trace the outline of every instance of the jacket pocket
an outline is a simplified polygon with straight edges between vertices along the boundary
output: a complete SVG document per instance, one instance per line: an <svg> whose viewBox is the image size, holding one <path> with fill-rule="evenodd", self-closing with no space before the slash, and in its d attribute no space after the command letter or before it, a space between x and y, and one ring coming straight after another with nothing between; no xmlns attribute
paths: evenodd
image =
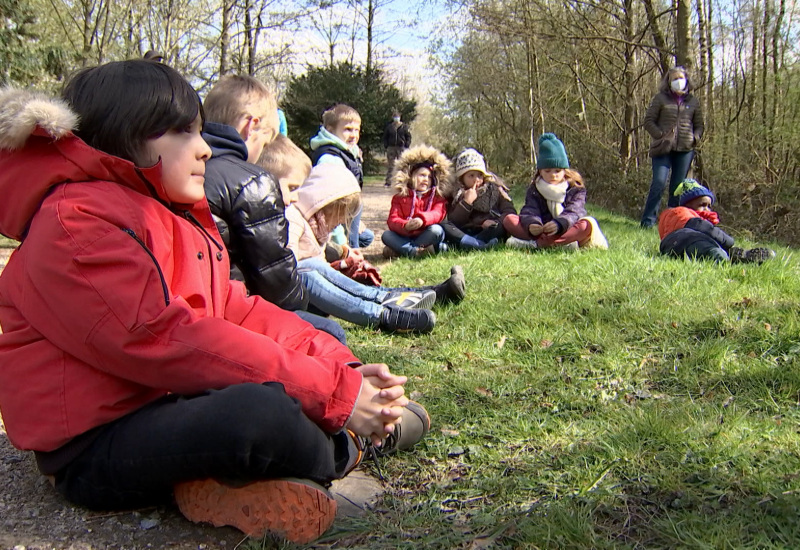
<svg viewBox="0 0 800 550"><path fill-rule="evenodd" d="M170 306L170 296L168 287L160 265L158 263L154 254L136 234L131 228L123 228L122 230L134 239L138 243L151 259L157 271L161 284L164 297L165 305Z"/></svg>
<svg viewBox="0 0 800 550"><path fill-rule="evenodd" d="M669 129L661 137L652 140L650 148L650 156L653 157L665 155L669 153L675 149L677 140L677 125Z"/></svg>

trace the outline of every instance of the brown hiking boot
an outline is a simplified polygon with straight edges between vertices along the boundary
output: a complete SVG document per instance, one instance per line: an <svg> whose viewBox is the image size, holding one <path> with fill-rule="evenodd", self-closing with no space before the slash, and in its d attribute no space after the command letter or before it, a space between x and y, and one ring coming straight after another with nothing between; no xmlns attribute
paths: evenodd
<svg viewBox="0 0 800 550"><path fill-rule="evenodd" d="M235 527L251 537L262 537L267 533L278 535L293 543L304 544L319 538L331 525L335 518L337 505L331 494L323 487L309 480L287 478L260 481L237 487L230 487L212 479L194 481L177 484L174 489L175 499L182 514L193 522L206 522L218 527L227 525Z"/></svg>

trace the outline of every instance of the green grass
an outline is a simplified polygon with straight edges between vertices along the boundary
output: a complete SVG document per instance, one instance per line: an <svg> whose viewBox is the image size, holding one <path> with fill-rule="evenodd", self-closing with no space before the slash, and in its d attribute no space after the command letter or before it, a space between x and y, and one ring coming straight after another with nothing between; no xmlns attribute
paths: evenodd
<svg viewBox="0 0 800 550"><path fill-rule="evenodd" d="M0 248L15 248L19 243L17 242L0 235Z"/></svg>
<svg viewBox="0 0 800 550"><path fill-rule="evenodd" d="M350 346L364 362L383 362L409 378L406 391L428 408L433 420L432 432L414 450L383 460L382 467L391 487L375 511L362 518L339 520L318 545L341 548L790 548L800 546L800 353L800 264L792 250L778 247L778 258L761 266L723 265L675 260L658 256L656 231L641 231L632 220L593 210L611 244L610 251L522 251L502 248L480 253L450 253L420 261L396 260L382 269L386 286L445 279L452 263L464 266L469 294L462 304L437 308L438 323L432 335L394 336L347 325Z"/></svg>

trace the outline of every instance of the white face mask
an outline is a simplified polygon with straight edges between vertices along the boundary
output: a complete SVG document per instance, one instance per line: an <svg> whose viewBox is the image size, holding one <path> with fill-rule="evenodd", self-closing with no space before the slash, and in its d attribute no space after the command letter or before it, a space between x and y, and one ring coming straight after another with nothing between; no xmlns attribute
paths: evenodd
<svg viewBox="0 0 800 550"><path fill-rule="evenodd" d="M685 90L686 84L686 78L678 78L673 80L672 80L670 85L673 92L680 92Z"/></svg>
<svg viewBox="0 0 800 550"><path fill-rule="evenodd" d="M400 122L401 118L399 117L393 117L394 122Z"/></svg>

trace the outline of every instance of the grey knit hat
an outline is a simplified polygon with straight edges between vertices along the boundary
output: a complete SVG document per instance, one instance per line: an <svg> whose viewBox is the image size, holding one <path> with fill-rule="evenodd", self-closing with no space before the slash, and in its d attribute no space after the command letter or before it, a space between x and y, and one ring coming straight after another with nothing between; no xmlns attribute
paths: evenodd
<svg viewBox="0 0 800 550"><path fill-rule="evenodd" d="M456 177L459 178L468 171L473 170L481 172L484 176L488 175L484 158L477 150L471 148L467 148L456 157L455 162Z"/></svg>

